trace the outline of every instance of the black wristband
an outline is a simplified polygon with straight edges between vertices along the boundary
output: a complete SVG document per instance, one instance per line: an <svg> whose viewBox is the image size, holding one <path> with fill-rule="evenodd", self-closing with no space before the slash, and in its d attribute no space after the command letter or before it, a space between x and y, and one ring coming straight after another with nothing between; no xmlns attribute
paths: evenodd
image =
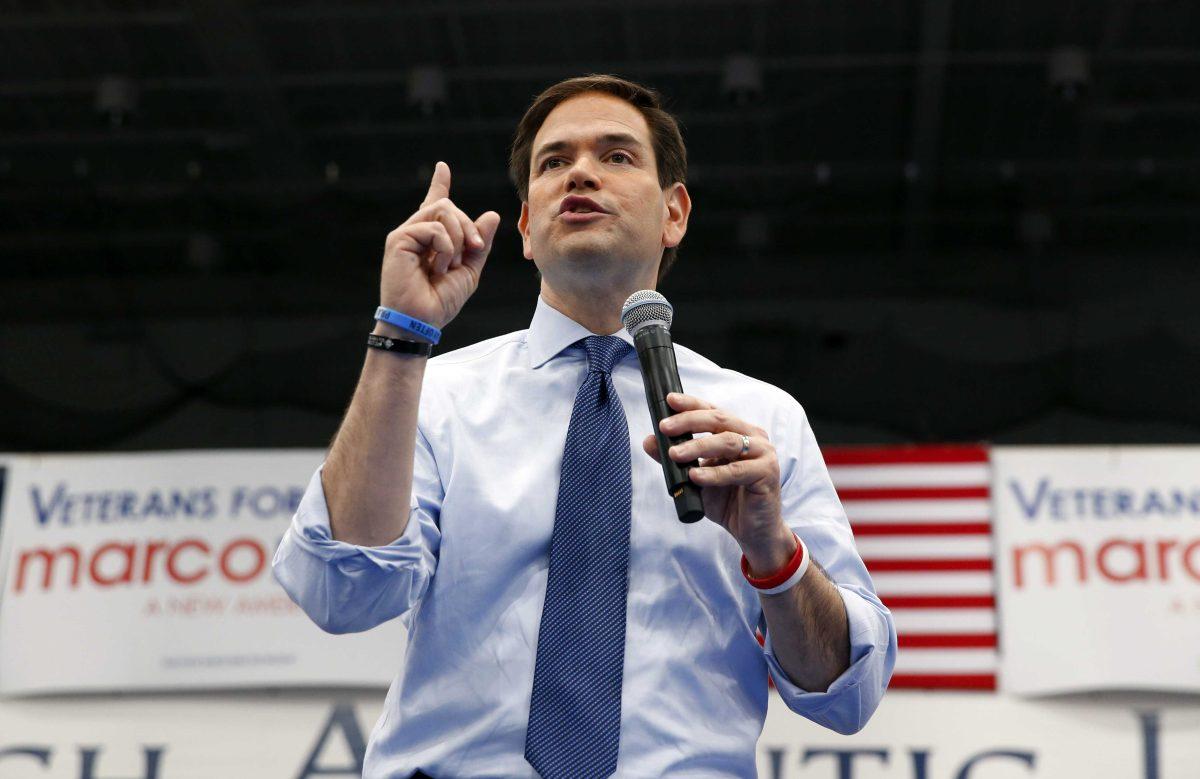
<svg viewBox="0 0 1200 779"><path fill-rule="evenodd" d="M369 333L366 343L369 347L391 352L407 354L414 354L429 357L432 351L432 344L427 342L420 342L401 339Z"/></svg>

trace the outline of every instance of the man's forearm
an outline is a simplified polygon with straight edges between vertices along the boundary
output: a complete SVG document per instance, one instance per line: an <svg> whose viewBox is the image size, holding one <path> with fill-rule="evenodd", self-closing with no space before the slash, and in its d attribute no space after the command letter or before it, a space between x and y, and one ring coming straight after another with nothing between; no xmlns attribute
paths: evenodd
<svg viewBox="0 0 1200 779"><path fill-rule="evenodd" d="M849 626L844 603L838 589L814 562L797 585L779 594L760 596L775 655L783 669L794 684L809 692L822 692L849 667Z"/></svg>
<svg viewBox="0 0 1200 779"><path fill-rule="evenodd" d="M420 394L427 358L415 355L405 355L368 349L360 379L346 414L331 446L322 473L322 483L329 512L330 530L334 539L363 546L380 546L390 543L403 534L408 521ZM377 323L375 333L410 339L414 337L385 323Z"/></svg>
<svg viewBox="0 0 1200 779"><path fill-rule="evenodd" d="M776 657L791 681L806 691L815 692L823 691L848 668L850 648L848 620L841 594L814 558L800 582L778 595L759 595ZM743 550L753 575L760 576L783 568L796 551L796 542L792 530L780 519L760 537L744 540Z"/></svg>

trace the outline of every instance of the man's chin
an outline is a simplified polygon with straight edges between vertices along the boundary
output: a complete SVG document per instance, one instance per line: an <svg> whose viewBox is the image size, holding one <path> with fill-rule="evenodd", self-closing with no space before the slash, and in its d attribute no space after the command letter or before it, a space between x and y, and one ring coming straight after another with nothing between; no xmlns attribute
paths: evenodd
<svg viewBox="0 0 1200 779"><path fill-rule="evenodd" d="M599 278L613 274L620 276L629 273L631 265L642 264L630 251L634 247L628 237L599 231L582 230L571 234L554 236L553 240L547 241L538 255L543 261L539 263L545 274L547 265L556 265L569 274L581 274Z"/></svg>
<svg viewBox="0 0 1200 779"><path fill-rule="evenodd" d="M561 240L555 248L555 254L562 260L575 263L580 262L590 263L610 258L614 255L614 248L609 240L603 240L601 236L574 235Z"/></svg>

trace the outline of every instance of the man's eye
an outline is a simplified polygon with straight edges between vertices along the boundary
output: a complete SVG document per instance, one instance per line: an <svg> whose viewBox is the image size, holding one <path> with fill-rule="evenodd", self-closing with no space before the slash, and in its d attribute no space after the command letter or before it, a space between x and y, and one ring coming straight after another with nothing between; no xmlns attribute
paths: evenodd
<svg viewBox="0 0 1200 779"><path fill-rule="evenodd" d="M549 158L542 163L542 169L544 170L559 167L557 166L564 161L560 158Z"/></svg>
<svg viewBox="0 0 1200 779"><path fill-rule="evenodd" d="M621 163L628 163L632 162L631 158L625 152L614 152L609 156L610 161L613 161Z"/></svg>

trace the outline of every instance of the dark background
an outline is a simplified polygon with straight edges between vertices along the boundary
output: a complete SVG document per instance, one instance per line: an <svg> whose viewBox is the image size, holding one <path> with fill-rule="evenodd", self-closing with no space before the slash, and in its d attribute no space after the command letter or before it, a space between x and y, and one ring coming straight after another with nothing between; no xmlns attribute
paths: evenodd
<svg viewBox="0 0 1200 779"><path fill-rule="evenodd" d="M506 217L479 291L447 330L441 351L528 326L538 286L513 228L519 205L504 170L515 122L535 93L561 77L612 72L656 86L685 124L695 208L678 264L661 289L676 306L676 338L724 365L782 385L805 405L821 443L988 440L1007 443L1200 441L1200 9L1188 0L925 2L592 2L129 2L6 2L0 9L0 451L326 445L356 382L375 304L383 239L419 205L434 161L445 158L454 170L453 198L472 215L493 207Z"/></svg>

